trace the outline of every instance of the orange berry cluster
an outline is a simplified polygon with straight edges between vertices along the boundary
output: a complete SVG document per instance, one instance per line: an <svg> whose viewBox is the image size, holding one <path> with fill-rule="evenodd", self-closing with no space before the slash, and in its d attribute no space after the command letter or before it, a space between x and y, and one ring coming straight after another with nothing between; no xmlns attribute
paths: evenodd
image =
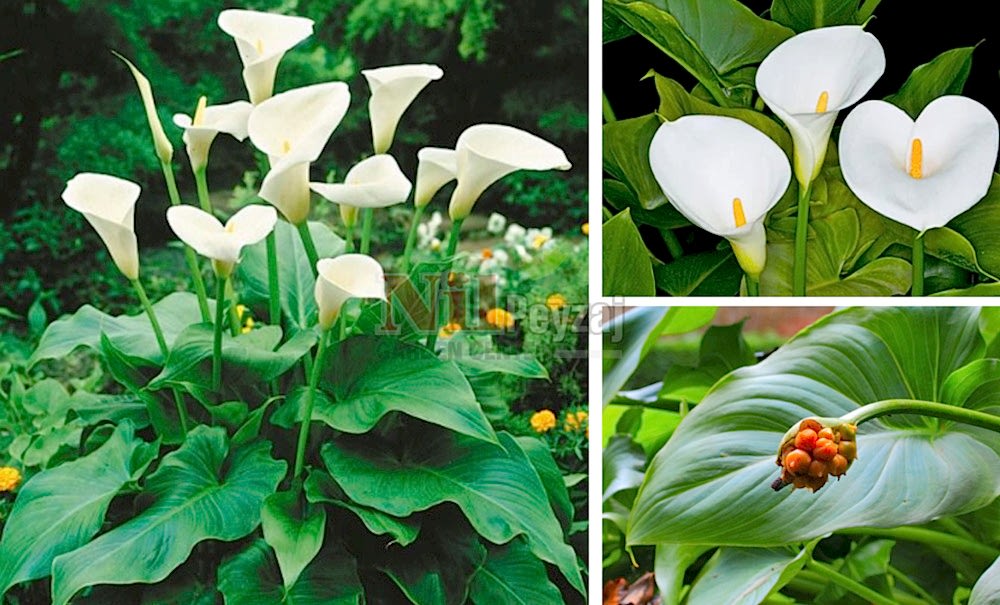
<svg viewBox="0 0 1000 605"><path fill-rule="evenodd" d="M777 491L789 484L797 488L807 488L815 492L824 486L830 476L839 477L845 474L857 455L855 436L856 426L845 423L827 426L816 419L811 418L800 421L797 432L786 434L776 463L782 468L781 476L771 486Z"/></svg>

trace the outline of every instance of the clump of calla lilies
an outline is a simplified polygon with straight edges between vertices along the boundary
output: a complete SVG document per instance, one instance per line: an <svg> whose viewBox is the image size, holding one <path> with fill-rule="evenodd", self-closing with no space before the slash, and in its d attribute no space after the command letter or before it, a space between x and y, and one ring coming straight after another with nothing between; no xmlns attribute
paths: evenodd
<svg viewBox="0 0 1000 605"><path fill-rule="evenodd" d="M248 99L212 104L205 97L193 98L188 112L178 110L172 121L182 134L197 189L198 205L184 204L175 184L172 143L157 115L152 86L137 66L119 55L136 81L172 204L166 215L169 226L185 246L185 255L203 321L214 326L212 375L215 392L223 386L222 343L228 322L231 339L240 335L233 280L244 248L265 240L268 263L270 324L281 325L279 254L275 236L275 224L283 219L297 229L314 274L320 340L311 369L298 441L293 477L301 477L314 397L326 353L334 338L345 338L345 319L341 312L349 299L387 300L386 279L382 264L369 254L374 211L405 202L413 195L414 220L399 268L408 271L419 217L442 187L456 180L449 206L451 233L444 262L450 263L456 252L462 223L484 191L500 178L519 170L567 170L571 165L560 148L524 130L501 124L476 124L464 130L453 147L429 147L419 151L415 186L390 152L397 127L407 109L425 87L445 76L439 66L423 64L397 65L361 71L371 92L367 106L372 135L372 154L349 169L341 183L314 182L310 171L352 104L349 88L345 82L322 82L274 94L275 73L283 55L313 33L311 19L232 8L219 14L218 26L234 39L242 65ZM100 235L117 267L134 286L155 334L165 363L170 349L140 281L139 247L134 230L135 206L141 192L139 184L114 176L86 173L71 178L62 196L68 206L82 213ZM263 204L251 204L225 218L211 204L207 177L212 143L222 133L241 141L248 140L266 159L268 170L257 193ZM308 226L313 194L338 205L344 224L347 253L331 258L320 258ZM215 278L215 298L209 300L202 276L202 263L208 260ZM434 317L426 342L433 351L440 320ZM187 419L182 397L176 397L180 419ZM354 236L360 218L361 235L356 245Z"/></svg>
<svg viewBox="0 0 1000 605"><path fill-rule="evenodd" d="M664 193L677 209L694 224L729 241L746 276L746 293L757 294L758 280L766 262L766 234L762 224L767 214L781 199L794 173L798 189L792 288L793 295L805 296L810 191L821 170L838 114L858 103L881 77L886 67L885 52L876 37L858 25L816 28L791 37L773 49L756 71L756 88L762 100L784 124L792 136L793 155L791 163L775 141L742 120L720 116L690 115L662 123L654 137L648 153L652 172ZM842 124L838 147L840 166L847 185L864 204L883 216L914 229L912 295L923 295L924 274L924 235L970 209L986 195L996 165L1000 132L996 118L981 103L963 96L947 95L930 102L915 120L891 103L869 99L851 110Z"/></svg>

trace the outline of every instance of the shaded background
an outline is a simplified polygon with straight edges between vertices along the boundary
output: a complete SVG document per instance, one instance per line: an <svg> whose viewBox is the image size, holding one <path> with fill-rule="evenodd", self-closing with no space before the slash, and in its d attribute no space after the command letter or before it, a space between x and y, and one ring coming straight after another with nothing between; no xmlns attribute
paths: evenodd
<svg viewBox="0 0 1000 605"><path fill-rule="evenodd" d="M0 306L22 315L39 297L51 316L72 311L87 301L112 312L131 301L127 283L114 271L100 242L78 214L68 211L58 198L67 180L79 171L102 172L134 180L143 186L136 221L144 267L154 298L176 285L159 279L154 268L175 262L174 255L160 256L154 248L174 239L165 224L166 193L135 84L126 68L110 52L113 48L134 61L152 82L161 119L175 146L174 166L183 198L192 202L194 187L179 130L170 118L176 112L192 113L200 94L212 104L247 98L234 41L217 27L218 3L212 0L37 0L0 3L0 54L19 53L0 61L0 274ZM312 172L312 179L341 179L349 167L372 152L367 111L368 88L359 70L398 63L436 63L444 69L444 79L430 83L403 117L392 150L407 175L415 175L417 150L425 145L452 146L461 130L477 122L502 122L524 128L563 147L574 166L571 171L515 174L488 191L475 210L482 215L496 209L525 225L577 230L586 217L586 1L578 0L490 2L486 0L248 0L244 7L296 14L316 20L314 35L285 55L278 69L275 92L321 81L348 81L352 94L351 108ZM214 144L208 175L214 198L246 197L254 192L254 156L250 146L220 135ZM375 240L386 250L402 249L399 232L409 214L399 205ZM315 214L334 216L333 206L315 203ZM433 202L442 211L450 187Z"/></svg>

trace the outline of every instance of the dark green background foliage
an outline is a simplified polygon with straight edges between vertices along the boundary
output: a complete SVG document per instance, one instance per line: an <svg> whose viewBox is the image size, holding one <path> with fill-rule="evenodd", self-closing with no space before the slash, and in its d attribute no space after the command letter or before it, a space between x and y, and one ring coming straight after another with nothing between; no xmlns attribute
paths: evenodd
<svg viewBox="0 0 1000 605"><path fill-rule="evenodd" d="M54 312L70 311L91 299L94 288L114 300L113 286L96 285L90 276L113 270L102 248L82 222L71 218L58 197L67 179L79 171L104 172L139 182L144 187L135 222L143 252L172 238L164 222L165 191L133 80L110 50L116 50L134 61L151 80L162 121L175 146L175 164L182 193L194 190L178 128L171 123L174 112L192 113L200 94L215 104L245 98L240 62L233 42L215 24L220 5L209 0L37 0L0 6L0 55L14 49L22 52L0 62L0 81L6 86L0 101L0 219L0 305L23 313L41 290L54 290L61 305ZM315 19L315 34L286 55L277 71L276 92L321 81L342 80L351 84L352 107L313 171L313 179L342 178L348 167L372 152L367 112L368 88L359 70L398 63L436 63L444 69L445 79L428 87L402 119L392 151L408 176L415 174L417 150L424 145L451 146L465 127L478 122L508 123L531 131L560 145L575 166L571 172L520 174L489 190L476 209L486 213L496 208L525 224L576 228L586 217L586 3L578 0L489 2L482 0L287 0L248 0L243 8L283 11ZM220 136L213 148L209 179L214 191L231 190L255 164L250 146ZM30 236L17 236L18 222L35 220ZM51 276L31 273L43 264L54 268ZM40 249L24 239L44 241Z"/></svg>

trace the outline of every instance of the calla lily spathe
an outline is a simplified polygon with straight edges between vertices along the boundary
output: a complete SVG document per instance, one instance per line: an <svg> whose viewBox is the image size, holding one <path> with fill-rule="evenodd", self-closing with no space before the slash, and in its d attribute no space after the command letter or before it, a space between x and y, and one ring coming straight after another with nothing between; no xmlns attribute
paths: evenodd
<svg viewBox="0 0 1000 605"><path fill-rule="evenodd" d="M243 141L248 136L247 125L253 105L244 100L222 105L206 105L206 97L201 97L193 117L185 114L175 114L173 118L174 124L184 130L183 139L185 143L191 166L194 172L205 169L207 165L210 148L217 135L221 132L229 134L239 141Z"/></svg>
<svg viewBox="0 0 1000 605"><path fill-rule="evenodd" d="M319 324L323 330L329 329L336 320L344 303L350 298L370 298L386 300L384 271L379 263L372 257L362 254L345 254L334 258L321 259L317 264L318 275L315 287L315 297L319 312Z"/></svg>
<svg viewBox="0 0 1000 605"><path fill-rule="evenodd" d="M244 207L231 217L224 225L212 215L198 208L183 205L170 207L167 211L167 220L171 228L178 237L200 254L211 259L216 275L222 278L228 278L239 259L243 247L254 244L264 239L274 228L277 218L277 214L274 208L261 205L252 205Z"/></svg>
<svg viewBox="0 0 1000 605"><path fill-rule="evenodd" d="M298 88L281 93L256 106L250 115L248 126L249 137L256 147L268 155L271 167L261 186L259 196L277 207L289 222L298 225L306 220L309 210L309 164L317 159L334 131L345 115L350 102L350 94L347 84L340 82L332 82Z"/></svg>
<svg viewBox="0 0 1000 605"><path fill-rule="evenodd" d="M761 64L756 75L756 85L760 96L789 129L794 143L794 167L797 180L805 188L817 177L822 166L833 127L839 111L859 101L871 88L884 72L886 63L884 51L878 40L859 26L835 26L806 31L787 40L774 49Z"/></svg>
<svg viewBox="0 0 1000 605"><path fill-rule="evenodd" d="M869 101L861 104L849 114L842 127L839 144L840 162L845 180L854 193L867 205L880 214L922 232L928 229L941 227L973 206L984 197L991 183L1000 143L1000 129L994 115L980 103L962 96L943 96L928 104L915 121L899 108L884 101Z"/></svg>
<svg viewBox="0 0 1000 605"><path fill-rule="evenodd" d="M147 120L153 138L155 153L163 164L170 164L173 154L173 147L165 132L161 121L157 113L151 86L148 79L138 69L132 62L116 52L111 51L127 65L137 83Z"/></svg>
<svg viewBox="0 0 1000 605"><path fill-rule="evenodd" d="M62 198L67 206L83 214L104 242L114 262L121 272L131 281L137 280L139 275L139 263L137 241L134 229L134 209L141 190L139 185L130 181L109 175L90 173L81 173L71 178L62 194Z"/></svg>
<svg viewBox="0 0 1000 605"><path fill-rule="evenodd" d="M396 129L401 116L424 87L430 82L442 78L444 73L439 66L428 64L415 64L413 65L398 65L365 70L361 72L368 82L371 92L368 106L373 138L373 146L376 154L382 154L388 151L392 143Z"/></svg>
<svg viewBox="0 0 1000 605"><path fill-rule="evenodd" d="M456 178L457 168L455 150L445 148L425 147L418 152L418 166L416 176L416 182L414 198L414 205L419 208L425 207L432 199L435 194L445 185Z"/></svg>
<svg viewBox="0 0 1000 605"><path fill-rule="evenodd" d="M379 154L361 161L348 171L343 184L311 183L311 189L330 201L338 204L362 208L381 208L404 202L412 189L411 183L403 173L394 158L387 154Z"/></svg>
<svg viewBox="0 0 1000 605"><path fill-rule="evenodd" d="M763 269L766 258L766 237L763 223L767 213L783 195L791 179L791 169L785 155L777 144L758 130L738 119L718 116L692 115L661 124L652 140L648 155L653 175L666 196L682 214L699 227L729 240L743 269L751 276L758 276Z"/></svg>
<svg viewBox="0 0 1000 605"><path fill-rule="evenodd" d="M449 203L449 214L453 220L463 220L469 215L476 201L489 186L504 176L519 170L567 170L572 167L564 152L558 147L533 134L511 126L492 124L479 124L468 128L460 135L456 145L456 171L457 185Z"/></svg>
<svg viewBox="0 0 1000 605"><path fill-rule="evenodd" d="M217 25L226 33L234 38L241 59L244 66L243 77L251 103L257 105L272 96L276 72L278 64L286 52L312 34L314 22L310 19L301 17L238 9L231 9L220 12Z"/></svg>

